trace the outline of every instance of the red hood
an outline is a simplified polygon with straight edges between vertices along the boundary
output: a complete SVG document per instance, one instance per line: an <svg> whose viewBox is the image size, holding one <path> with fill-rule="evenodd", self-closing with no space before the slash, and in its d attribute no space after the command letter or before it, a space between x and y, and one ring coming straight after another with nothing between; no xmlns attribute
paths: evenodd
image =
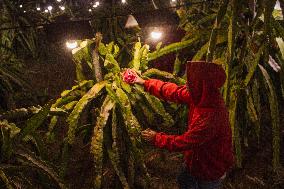
<svg viewBox="0 0 284 189"><path fill-rule="evenodd" d="M204 61L189 61L187 65L187 77L188 87L191 93L192 98L195 105L199 107L206 107L210 108L219 107L224 105L222 96L221 95L219 89L222 87L226 80L226 75L224 69L220 66L213 63L208 63Z"/></svg>

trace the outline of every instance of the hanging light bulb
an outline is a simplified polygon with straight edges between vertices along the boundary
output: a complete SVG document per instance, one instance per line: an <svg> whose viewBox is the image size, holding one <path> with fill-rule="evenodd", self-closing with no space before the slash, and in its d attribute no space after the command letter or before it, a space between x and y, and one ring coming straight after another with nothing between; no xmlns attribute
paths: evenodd
<svg viewBox="0 0 284 189"><path fill-rule="evenodd" d="M21 8L24 6L21 4L18 6Z"/></svg>
<svg viewBox="0 0 284 189"><path fill-rule="evenodd" d="M50 12L46 9L43 11L46 13Z"/></svg>
<svg viewBox="0 0 284 189"><path fill-rule="evenodd" d="M63 12L65 9L65 7L63 6L59 6L59 7Z"/></svg>
<svg viewBox="0 0 284 189"><path fill-rule="evenodd" d="M48 6L47 8L50 12L53 8L52 6Z"/></svg>
<svg viewBox="0 0 284 189"><path fill-rule="evenodd" d="M88 9L89 12L92 12L92 9Z"/></svg>
<svg viewBox="0 0 284 189"><path fill-rule="evenodd" d="M26 13L25 9L23 12Z"/></svg>
<svg viewBox="0 0 284 189"><path fill-rule="evenodd" d="M57 0L57 2L61 2L63 0Z"/></svg>
<svg viewBox="0 0 284 189"><path fill-rule="evenodd" d="M98 0L95 4L95 5L99 6L100 4Z"/></svg>
<svg viewBox="0 0 284 189"><path fill-rule="evenodd" d="M126 3L126 0L124 0L120 1L124 4Z"/></svg>
<svg viewBox="0 0 284 189"><path fill-rule="evenodd" d="M155 31L152 31L150 35L152 36L150 37L154 40L158 40L161 39L162 35L162 32L158 30L153 30Z"/></svg>
<svg viewBox="0 0 284 189"><path fill-rule="evenodd" d="M41 7L39 3L36 3L36 10L39 11L41 10Z"/></svg>
<svg viewBox="0 0 284 189"><path fill-rule="evenodd" d="M75 40L70 40L66 42L66 45L68 49L73 49L77 47L78 45L77 41Z"/></svg>

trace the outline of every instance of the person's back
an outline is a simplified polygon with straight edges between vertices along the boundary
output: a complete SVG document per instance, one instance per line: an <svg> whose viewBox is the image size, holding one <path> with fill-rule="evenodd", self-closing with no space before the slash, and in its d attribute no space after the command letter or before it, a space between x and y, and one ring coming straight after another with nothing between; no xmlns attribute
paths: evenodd
<svg viewBox="0 0 284 189"><path fill-rule="evenodd" d="M188 150L184 151L185 159L188 168L192 176L196 177L204 181L212 181L216 180L224 175L227 170L232 166L233 159L232 150L232 145L231 130L228 124L228 111L224 108L215 109L213 108L195 108L189 128L189 132L194 133L195 131L199 131L199 135L203 137L198 143L200 143L191 149L193 150ZM196 136L195 141L196 138L200 136Z"/></svg>
<svg viewBox="0 0 284 189"><path fill-rule="evenodd" d="M183 135L168 135L164 133L157 133L151 130L142 131L143 138L151 142L158 148L165 148L171 151L183 151L185 159L185 168L179 178L179 182L180 188L218 188L220 185L220 181L233 164L232 136L229 124L228 112L221 95L219 91L226 79L225 71L219 66L212 63L198 62L190 62L187 66L187 85L181 86L177 86L176 84L153 79L145 81L141 79L136 83L144 84L145 90L158 97L168 101L188 104L189 108L188 121L188 129Z"/></svg>

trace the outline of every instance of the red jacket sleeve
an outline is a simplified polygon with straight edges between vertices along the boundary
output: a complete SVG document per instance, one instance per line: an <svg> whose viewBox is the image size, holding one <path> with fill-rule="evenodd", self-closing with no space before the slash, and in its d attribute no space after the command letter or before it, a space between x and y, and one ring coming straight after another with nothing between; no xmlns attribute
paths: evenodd
<svg viewBox="0 0 284 189"><path fill-rule="evenodd" d="M185 103L189 104L190 102L190 95L185 85L181 86L179 86L173 83L168 82L164 82L160 80L154 79L148 79L150 80L146 80L144 84L144 89L150 93L151 94L157 97L165 100L168 101L179 103Z"/></svg>
<svg viewBox="0 0 284 189"><path fill-rule="evenodd" d="M159 148L165 148L169 150L170 151L181 151L190 150L194 148L198 147L205 143L206 143L216 137L216 129L214 125L214 122L211 121L211 116L207 115L203 115L191 124L191 129L188 130L188 131L181 135L167 135L163 133L157 133L155 139L155 146Z"/></svg>

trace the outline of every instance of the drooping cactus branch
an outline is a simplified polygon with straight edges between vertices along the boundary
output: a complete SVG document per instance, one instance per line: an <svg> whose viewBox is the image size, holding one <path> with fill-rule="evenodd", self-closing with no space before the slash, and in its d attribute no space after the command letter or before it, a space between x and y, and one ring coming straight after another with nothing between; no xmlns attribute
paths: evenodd
<svg viewBox="0 0 284 189"><path fill-rule="evenodd" d="M102 39L102 34L98 32L97 34L96 32L95 48L92 53L92 61L94 69L96 81L99 82L103 80L102 71L101 66L99 60L99 51L98 53L99 44L101 43Z"/></svg>
<svg viewBox="0 0 284 189"><path fill-rule="evenodd" d="M210 38L209 46L207 52L207 59L206 57L207 62L211 62L213 59L214 51L216 44L217 40L218 30L220 29L221 25L221 23L226 13L229 0L223 0L223 1L220 6L215 22L214 27L212 30Z"/></svg>

